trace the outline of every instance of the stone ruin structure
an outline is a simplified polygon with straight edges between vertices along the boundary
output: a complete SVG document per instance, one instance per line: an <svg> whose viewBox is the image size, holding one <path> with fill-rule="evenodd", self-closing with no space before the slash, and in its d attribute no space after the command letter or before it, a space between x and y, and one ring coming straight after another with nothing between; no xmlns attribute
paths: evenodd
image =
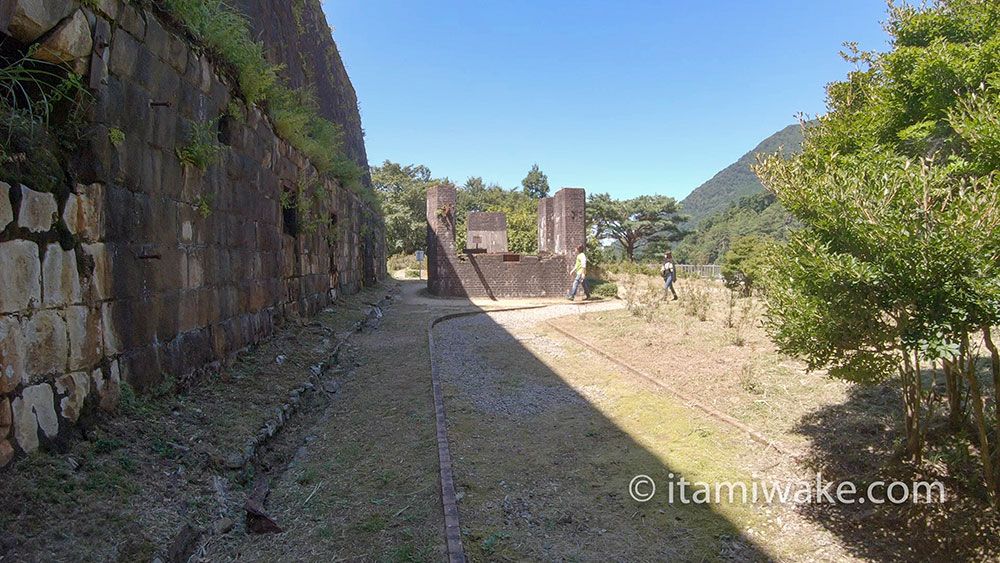
<svg viewBox="0 0 1000 563"><path fill-rule="evenodd" d="M575 248L585 242L585 189L564 187L552 197L542 198L538 203L538 233L539 247L537 255L525 255L507 252L506 219L504 213L469 213L466 249L459 253L456 248L455 215L457 200L457 188L451 185L440 185L428 189L426 202L427 232L428 292L440 296L507 298L518 297L547 297L567 295L572 279L571 271L575 262Z"/></svg>
<svg viewBox="0 0 1000 563"><path fill-rule="evenodd" d="M268 117L256 106L246 106L228 77L187 34L144 2L120 0L0 0L0 42L6 50L40 45L83 74L93 98L82 148L67 157L66 180L45 186L26 179L0 181L0 468L16 456L43 448L59 449L88 409L113 410L126 382L139 392L161 383L166 375L183 382L221 366L239 352L269 336L288 319L311 316L329 305L338 294L352 293L385 277L384 225L376 210L353 191L319 174L309 160L276 133ZM315 81L322 114L345 128L345 152L361 164L366 162L356 99L317 1L299 5L283 0L240 0L254 28L266 29L265 45L275 60L285 62L292 87ZM216 124L221 157L204 170L182 163L177 156L194 125ZM324 182L318 224L306 229L295 205L283 204L283 196L314 182Z"/></svg>

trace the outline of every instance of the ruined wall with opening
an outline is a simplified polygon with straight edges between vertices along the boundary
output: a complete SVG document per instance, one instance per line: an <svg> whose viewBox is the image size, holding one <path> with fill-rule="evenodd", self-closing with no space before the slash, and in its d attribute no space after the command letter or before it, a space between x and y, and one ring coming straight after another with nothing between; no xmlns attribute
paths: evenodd
<svg viewBox="0 0 1000 563"><path fill-rule="evenodd" d="M353 292L386 276L383 224L375 209L354 193L319 175L306 158L276 135L267 117L256 107L243 104L215 65L179 31L135 3L101 0L83 7L77 2L0 0L0 25L50 18L49 28L27 42L61 42L76 52L69 64L86 72L93 98L85 141L69 159L64 182L39 187L0 182L0 467L20 453L60 445L74 430L74 424L87 409L114 409L123 381L142 391L170 377L182 381L219 366L242 349L265 338L287 319L316 314L339 294ZM209 125L223 147L218 160L203 170L181 163L177 153L195 127ZM282 191L294 192L301 183L319 194L318 222L305 223L295 210L282 205ZM343 124L360 138L360 122ZM244 117L229 115L231 107L239 107Z"/></svg>
<svg viewBox="0 0 1000 563"><path fill-rule="evenodd" d="M426 204L427 228L428 289L433 295L500 298L511 297L546 297L567 295L572 279L571 270L575 263L575 248L585 242L585 190L577 188L563 188L552 197L539 199L539 252L536 256L504 252L486 252L487 248L476 249L467 239L467 251L458 252L456 246L454 213L457 205L457 189L449 184L428 188ZM495 235L500 222L496 217L482 217L482 221L475 223L469 220L470 237L477 227L482 236Z"/></svg>

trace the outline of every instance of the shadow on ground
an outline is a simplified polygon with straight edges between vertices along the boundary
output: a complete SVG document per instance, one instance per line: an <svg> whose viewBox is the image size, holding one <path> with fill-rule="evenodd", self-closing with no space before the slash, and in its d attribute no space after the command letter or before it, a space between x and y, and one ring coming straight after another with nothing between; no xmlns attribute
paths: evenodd
<svg viewBox="0 0 1000 563"><path fill-rule="evenodd" d="M947 503L893 505L889 504L811 505L804 508L807 516L838 535L846 548L854 555L867 559L893 561L980 561L994 558L1000 548L997 519L986 503L975 464L970 462L966 439L956 442L946 428L946 423L940 409L928 436L927 455L930 461L919 470L902 462L901 394L895 381L883 385L851 387L847 401L821 409L803 417L796 431L812 439L813 447L806 463L822 471L825 480L854 482L860 490L877 481L942 481L947 494Z"/></svg>
<svg viewBox="0 0 1000 563"><path fill-rule="evenodd" d="M512 322L529 331L544 316L559 316L581 311L568 304L544 311L495 313L504 325L486 314L444 322L435 329L437 353L443 384L465 552L472 561L552 560L557 561L692 561L713 560L768 561L773 558L714 505L669 503L664 489L671 482L703 480L706 475L685 474L640 443L599 405L629 405L631 410L620 413L648 431L657 441L677 441L677 450L698 457L698 439L711 446L700 449L738 448L724 432L714 432L713 425L642 381L623 382L624 376L603 365L587 365L589 355L551 345L552 339L512 334L506 327ZM649 475L660 489L653 501L640 503L629 496L629 482L637 474ZM583 374L571 383L538 357L539 348L547 346L546 355L565 362L565 368Z"/></svg>

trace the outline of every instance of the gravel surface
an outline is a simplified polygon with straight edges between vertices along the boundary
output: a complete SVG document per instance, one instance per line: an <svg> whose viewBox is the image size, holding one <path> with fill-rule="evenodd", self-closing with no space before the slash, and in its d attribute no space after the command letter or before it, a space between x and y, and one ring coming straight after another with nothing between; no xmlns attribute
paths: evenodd
<svg viewBox="0 0 1000 563"><path fill-rule="evenodd" d="M467 402L479 411L517 416L541 412L559 404L585 403L584 399L570 387L556 383L541 383L524 371L531 368L510 355L503 355L503 350L516 350L521 348L558 359L562 356L562 343L530 334L523 334L530 328L547 319L593 311L603 311L623 307L620 301L587 305L585 309L573 304L557 305L539 309L499 312L460 318L439 324L435 329L435 339L441 379L455 396Z"/></svg>

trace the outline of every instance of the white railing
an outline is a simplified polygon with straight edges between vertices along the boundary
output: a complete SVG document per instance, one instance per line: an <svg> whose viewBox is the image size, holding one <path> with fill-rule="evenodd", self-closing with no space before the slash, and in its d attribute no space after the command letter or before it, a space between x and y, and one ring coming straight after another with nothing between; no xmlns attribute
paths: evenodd
<svg viewBox="0 0 1000 563"><path fill-rule="evenodd" d="M702 278L721 279L722 275L722 265L697 265L677 264L676 266L679 275L695 275Z"/></svg>

